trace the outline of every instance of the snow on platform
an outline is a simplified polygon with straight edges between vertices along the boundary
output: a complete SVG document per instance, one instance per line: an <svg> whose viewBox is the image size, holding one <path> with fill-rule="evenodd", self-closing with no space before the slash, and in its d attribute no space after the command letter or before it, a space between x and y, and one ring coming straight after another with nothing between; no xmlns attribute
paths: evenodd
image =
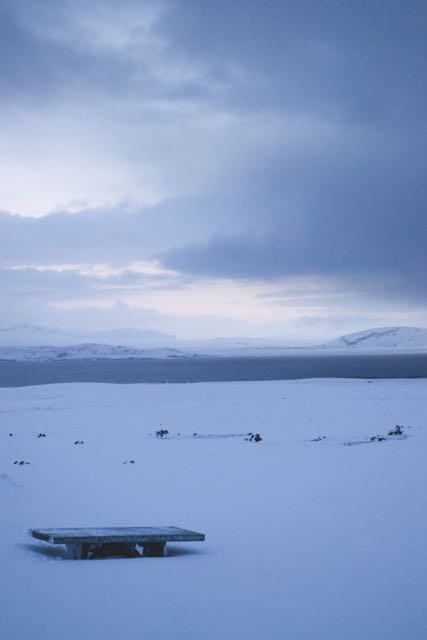
<svg viewBox="0 0 427 640"><path fill-rule="evenodd" d="M204 534L172 526L152 527L144 526L142 527L111 527L81 528L31 529L30 534L35 538L55 544L80 543L91 543L98 542L109 543L132 542L166 542L189 541L203 541L205 537Z"/></svg>

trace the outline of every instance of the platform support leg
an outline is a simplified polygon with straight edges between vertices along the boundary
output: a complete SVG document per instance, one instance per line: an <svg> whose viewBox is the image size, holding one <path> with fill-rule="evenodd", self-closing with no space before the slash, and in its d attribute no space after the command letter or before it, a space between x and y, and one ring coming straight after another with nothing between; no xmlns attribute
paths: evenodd
<svg viewBox="0 0 427 640"><path fill-rule="evenodd" d="M75 543L73 544L67 544L67 548L69 552L71 558L78 560L88 559L89 552L90 548L90 545L85 543Z"/></svg>
<svg viewBox="0 0 427 640"><path fill-rule="evenodd" d="M143 543L143 557L161 557L164 555L165 543L163 542L154 542L150 543Z"/></svg>

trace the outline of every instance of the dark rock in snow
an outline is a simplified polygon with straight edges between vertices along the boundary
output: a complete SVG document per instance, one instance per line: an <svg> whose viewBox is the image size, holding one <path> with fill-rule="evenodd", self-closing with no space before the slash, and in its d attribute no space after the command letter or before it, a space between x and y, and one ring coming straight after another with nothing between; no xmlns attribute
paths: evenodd
<svg viewBox="0 0 427 640"><path fill-rule="evenodd" d="M403 435L403 431L404 427L399 425L396 425L394 429L388 432L388 435L391 436L399 435Z"/></svg>
<svg viewBox="0 0 427 640"><path fill-rule="evenodd" d="M157 431L156 432L156 437L161 438L165 437L164 436L169 434L169 431L166 429L161 429Z"/></svg>
<svg viewBox="0 0 427 640"><path fill-rule="evenodd" d="M263 441L262 440L262 438L259 433L254 434L250 432L250 433L246 434L250 437L245 438L246 441L257 442Z"/></svg>

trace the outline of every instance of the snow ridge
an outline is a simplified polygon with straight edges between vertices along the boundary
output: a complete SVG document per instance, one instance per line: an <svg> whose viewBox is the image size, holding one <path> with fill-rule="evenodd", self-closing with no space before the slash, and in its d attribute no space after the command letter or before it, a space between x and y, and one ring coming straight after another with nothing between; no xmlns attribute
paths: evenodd
<svg viewBox="0 0 427 640"><path fill-rule="evenodd" d="M409 349L427 349L427 329L410 327L384 327L348 334L340 337L324 346L335 348L341 348L345 347L356 348L386 348Z"/></svg>
<svg viewBox="0 0 427 640"><path fill-rule="evenodd" d="M168 348L161 348L141 349L119 345L115 346L93 343L61 347L49 346L0 347L0 360L39 361L89 359L119 359L142 358L163 358L183 356L184 354L176 349Z"/></svg>

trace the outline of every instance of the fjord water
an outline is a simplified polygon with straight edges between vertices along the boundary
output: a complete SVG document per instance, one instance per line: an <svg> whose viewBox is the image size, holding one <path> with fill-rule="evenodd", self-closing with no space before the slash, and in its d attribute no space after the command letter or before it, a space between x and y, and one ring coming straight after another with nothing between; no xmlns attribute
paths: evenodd
<svg viewBox="0 0 427 640"><path fill-rule="evenodd" d="M68 382L99 382L125 384L140 383L165 383L274 380L284 380L310 378L427 378L427 353L400 354L328 355L303 355L240 357L190 357L162 359L116 359L47 361L41 362L9 361L0 361L0 387L15 387Z"/></svg>

